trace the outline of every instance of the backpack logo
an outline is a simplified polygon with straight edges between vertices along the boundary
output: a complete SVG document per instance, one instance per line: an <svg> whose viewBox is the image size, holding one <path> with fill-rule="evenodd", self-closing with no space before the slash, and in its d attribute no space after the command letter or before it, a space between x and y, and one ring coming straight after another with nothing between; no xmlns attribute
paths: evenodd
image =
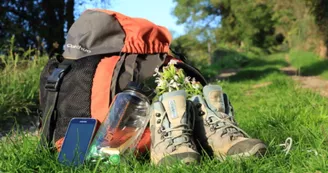
<svg viewBox="0 0 328 173"><path fill-rule="evenodd" d="M68 48L79 49L79 50L87 53L91 53L91 50L90 50L86 48L84 48L79 45L68 44L66 45Z"/></svg>

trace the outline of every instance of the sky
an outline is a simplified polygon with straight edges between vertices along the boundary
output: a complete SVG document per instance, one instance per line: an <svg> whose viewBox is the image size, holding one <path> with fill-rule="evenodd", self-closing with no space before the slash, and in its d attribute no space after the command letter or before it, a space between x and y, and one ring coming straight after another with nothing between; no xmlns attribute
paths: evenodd
<svg viewBox="0 0 328 173"><path fill-rule="evenodd" d="M165 27L170 30L174 31L175 32L171 33L174 37L184 34L184 29L183 25L177 25L176 23L177 19L171 14L175 5L172 0L110 0L111 6L107 8L109 10L116 11L128 16L133 17L145 18L146 19L158 25L160 25ZM90 6L90 8L94 8L92 7Z"/></svg>

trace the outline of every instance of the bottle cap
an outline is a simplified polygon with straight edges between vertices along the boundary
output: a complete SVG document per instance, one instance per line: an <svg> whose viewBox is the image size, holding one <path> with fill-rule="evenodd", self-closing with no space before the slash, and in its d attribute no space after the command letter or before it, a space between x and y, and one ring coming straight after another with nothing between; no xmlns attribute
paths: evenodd
<svg viewBox="0 0 328 173"><path fill-rule="evenodd" d="M118 165L120 162L120 156L117 154L112 154L114 155L110 155L109 160L110 163L114 165Z"/></svg>
<svg viewBox="0 0 328 173"><path fill-rule="evenodd" d="M132 90L140 93L144 95L150 100L152 100L155 96L156 95L155 90L147 86L142 83L135 82L131 81L132 82L129 82L127 86L124 90Z"/></svg>

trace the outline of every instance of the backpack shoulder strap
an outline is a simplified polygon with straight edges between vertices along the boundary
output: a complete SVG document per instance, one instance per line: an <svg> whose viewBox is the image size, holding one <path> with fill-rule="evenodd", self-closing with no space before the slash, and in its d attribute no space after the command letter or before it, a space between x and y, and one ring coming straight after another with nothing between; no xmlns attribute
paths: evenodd
<svg viewBox="0 0 328 173"><path fill-rule="evenodd" d="M45 86L45 90L47 91L46 102L45 104L46 106L42 113L42 125L40 138L38 149L39 149L43 148L48 149L48 148L53 149L53 140L55 127L57 119L56 106L57 105L58 93L59 92L61 83L64 76L69 70L73 61L73 60L64 59L58 66L58 67L53 70L52 73L47 79Z"/></svg>

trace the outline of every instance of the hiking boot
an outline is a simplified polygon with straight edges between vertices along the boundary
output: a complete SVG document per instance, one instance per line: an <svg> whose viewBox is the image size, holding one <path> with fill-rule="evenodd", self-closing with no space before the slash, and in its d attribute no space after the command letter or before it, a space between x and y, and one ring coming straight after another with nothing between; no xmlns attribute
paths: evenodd
<svg viewBox="0 0 328 173"><path fill-rule="evenodd" d="M197 146L199 150L203 150L210 156L215 156L224 161L227 156L234 157L244 157L254 155L259 156L263 155L266 151L266 146L261 140L257 139L250 138L249 135L240 128L238 126L234 119L232 106L229 103L227 96L223 94L221 87L216 85L208 85L203 88L203 92L205 99L199 95L191 98L191 99L195 104L199 112L197 117L196 115L196 120L194 134L196 140L199 145Z"/></svg>
<svg viewBox="0 0 328 173"><path fill-rule="evenodd" d="M164 93L159 99L159 101L152 104L151 119L150 119L151 141L151 161L155 164L164 164L166 165L174 163L181 162L188 164L198 162L200 155L197 151L195 143L193 139L192 131L194 122L192 122L194 119L191 114L188 113L188 108L191 102L186 100L186 91L180 90L168 93Z"/></svg>

